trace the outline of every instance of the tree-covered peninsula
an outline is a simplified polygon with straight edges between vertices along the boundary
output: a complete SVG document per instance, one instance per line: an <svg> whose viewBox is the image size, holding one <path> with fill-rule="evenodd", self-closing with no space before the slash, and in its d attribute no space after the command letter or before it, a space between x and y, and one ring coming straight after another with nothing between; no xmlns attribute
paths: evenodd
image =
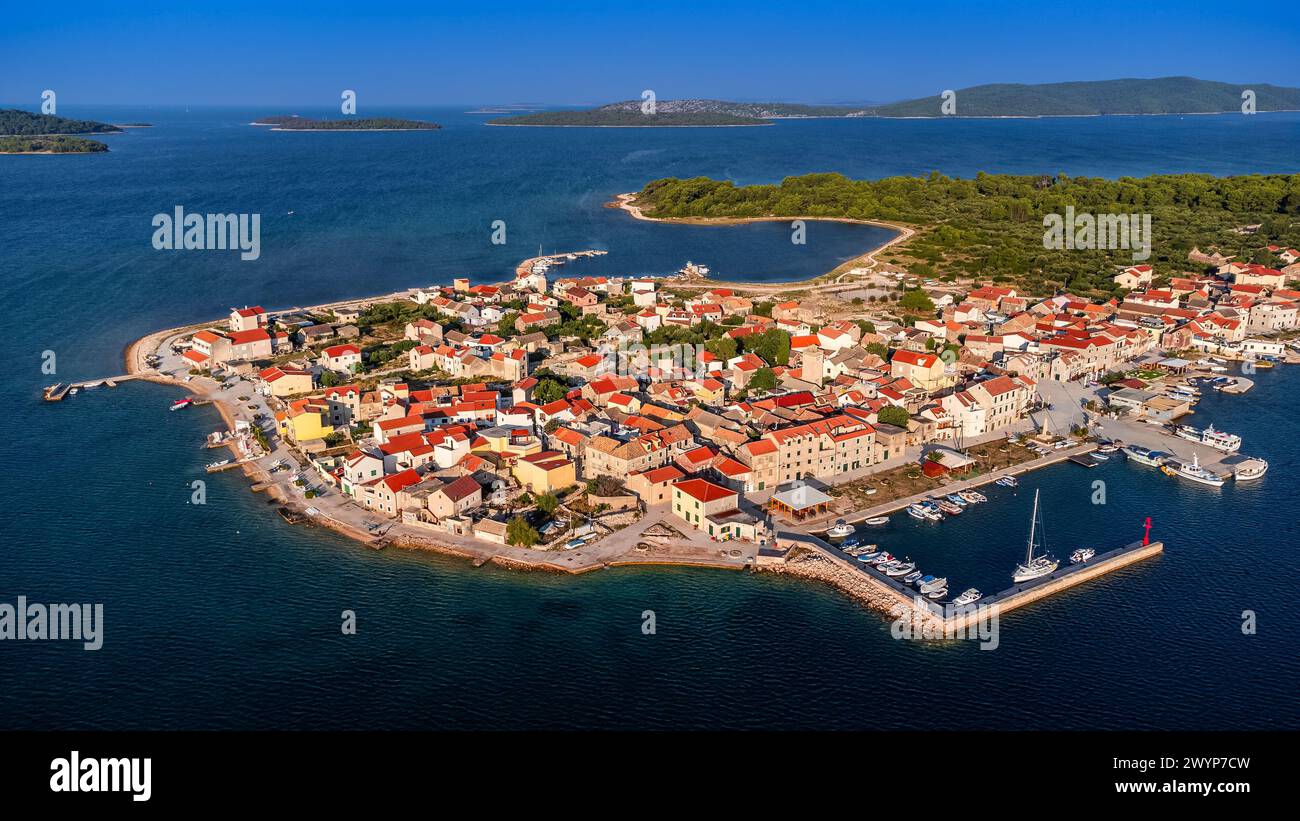
<svg viewBox="0 0 1300 821"><path fill-rule="evenodd" d="M0 136L36 136L82 134L96 133L101 134L120 133L121 129L114 125L93 121L72 119L43 114L37 114L16 109L0 109Z"/></svg>
<svg viewBox="0 0 1300 821"><path fill-rule="evenodd" d="M1187 260L1189 250L1213 248L1242 260L1272 263L1261 250L1266 244L1300 247L1300 175L1257 175L1222 177L1198 174L1164 175L1113 180L1055 175L1024 176L980 173L971 179L950 178L936 172L926 177L893 177L877 180L853 180L833 172L785 178L780 184L743 186L703 177L688 179L667 178L649 182L634 199L647 217L668 218L836 217L904 223L918 229L914 237L891 249L884 259L904 261L913 273L927 277L975 276L1019 284L1040 293L1062 289L1097 298L1113 294L1116 267L1134 264L1132 249L1062 251L1045 248L1045 217L1072 209L1079 214L1151 214L1151 263L1161 277L1196 267Z"/></svg>

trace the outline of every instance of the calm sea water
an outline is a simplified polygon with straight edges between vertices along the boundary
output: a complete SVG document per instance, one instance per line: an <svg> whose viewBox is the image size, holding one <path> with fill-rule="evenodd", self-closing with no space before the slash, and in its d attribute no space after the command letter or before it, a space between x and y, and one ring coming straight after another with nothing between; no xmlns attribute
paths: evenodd
<svg viewBox="0 0 1300 821"><path fill-rule="evenodd" d="M214 411L167 412L174 390L144 383L86 392L58 406L39 402L41 352L55 351L61 380L119 373L123 346L153 328L217 315L248 300L275 307L369 294L466 275L490 281L536 250L605 247L608 273L670 271L692 258L719 271L778 280L821 272L878 240L854 226L810 226L808 247L791 246L785 225L752 230L648 226L600 205L658 176L726 176L748 184L821 169L873 177L899 173L1056 172L1110 176L1180 171L1300 172L1300 115L953 122L806 121L753 129L603 130L483 128L481 118L445 111L370 112L429 117L448 126L435 134L284 134L243 125L266 111L83 109L66 115L158 124L111 138L108 156L0 158L0 280L12 343L0 379L12 440L0 453L6 519L0 598L104 603L105 648L89 653L72 644L0 642L0 727L184 728L189 727L393 728L444 727L1240 728L1300 726L1292 685L1300 671L1296 504L1297 421L1285 411L1300 385L1296 368L1259 372L1251 395L1205 397L1196 418L1239 433L1273 468L1255 487L1195 488L1117 459L1091 472L1068 464L1037 473L1014 492L992 488L989 503L936 527L901 518L873 538L959 586L1001 590L1022 550L1033 488L1042 488L1049 542L1060 557L1081 545L1107 547L1139 537L1142 517L1152 515L1166 554L1004 618L997 651L965 643L926 645L892 640L887 622L828 589L792 580L720 571L622 569L575 578L510 573L402 551L373 552L326 532L287 527L238 476L203 477L202 437L220 424ZM181 205L194 210L263 213L263 259L241 263L231 253L157 253L149 245L151 215ZM188 505L192 479L209 477L207 506ZM340 635L341 610L357 611L359 634ZM489 244L492 220L507 221L507 246ZM1257 612L1258 635L1241 634L1242 611ZM641 634L641 612L655 610L658 634ZM1091 505L1094 480L1106 481L1107 504Z"/></svg>

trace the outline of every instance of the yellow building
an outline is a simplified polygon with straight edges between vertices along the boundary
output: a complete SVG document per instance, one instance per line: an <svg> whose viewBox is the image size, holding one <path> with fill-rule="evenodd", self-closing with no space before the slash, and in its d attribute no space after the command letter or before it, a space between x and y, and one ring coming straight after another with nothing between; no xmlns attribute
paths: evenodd
<svg viewBox="0 0 1300 821"><path fill-rule="evenodd" d="M513 474L520 484L536 494L553 492L576 484L576 475L574 462L568 459L559 451L542 451L516 460L513 470Z"/></svg>
<svg viewBox="0 0 1300 821"><path fill-rule="evenodd" d="M893 378L904 378L920 389L930 392L951 386L955 380L945 375L945 363L933 353L921 353L908 350L897 350L890 362L890 373Z"/></svg>
<svg viewBox="0 0 1300 821"><path fill-rule="evenodd" d="M272 396L280 398L311 392L313 388L313 380L312 373L308 371L277 367L272 367L259 372L259 376L268 387Z"/></svg>
<svg viewBox="0 0 1300 821"><path fill-rule="evenodd" d="M303 399L291 403L286 414L277 414L281 435L294 442L308 442L325 438L334 432L333 426L329 424L329 404L321 399Z"/></svg>

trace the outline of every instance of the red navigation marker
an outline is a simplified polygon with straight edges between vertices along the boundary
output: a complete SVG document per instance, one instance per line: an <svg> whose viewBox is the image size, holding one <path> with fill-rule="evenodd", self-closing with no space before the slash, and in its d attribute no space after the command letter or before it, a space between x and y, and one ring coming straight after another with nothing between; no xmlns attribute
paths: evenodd
<svg viewBox="0 0 1300 821"><path fill-rule="evenodd" d="M1149 544L1149 535L1151 527L1152 527L1151 518L1147 516L1144 525L1145 534L1144 532L1144 538L1142 543L1144 546Z"/></svg>

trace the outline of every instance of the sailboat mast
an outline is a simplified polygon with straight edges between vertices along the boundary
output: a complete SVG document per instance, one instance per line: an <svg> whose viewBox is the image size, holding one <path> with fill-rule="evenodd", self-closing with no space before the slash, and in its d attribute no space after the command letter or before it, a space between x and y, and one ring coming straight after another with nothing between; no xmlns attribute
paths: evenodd
<svg viewBox="0 0 1300 821"><path fill-rule="evenodd" d="M1039 490L1036 489L1033 511L1033 516L1031 522L1031 529L1028 542L1027 550L1026 567L1032 562L1035 544L1036 523L1038 518Z"/></svg>

